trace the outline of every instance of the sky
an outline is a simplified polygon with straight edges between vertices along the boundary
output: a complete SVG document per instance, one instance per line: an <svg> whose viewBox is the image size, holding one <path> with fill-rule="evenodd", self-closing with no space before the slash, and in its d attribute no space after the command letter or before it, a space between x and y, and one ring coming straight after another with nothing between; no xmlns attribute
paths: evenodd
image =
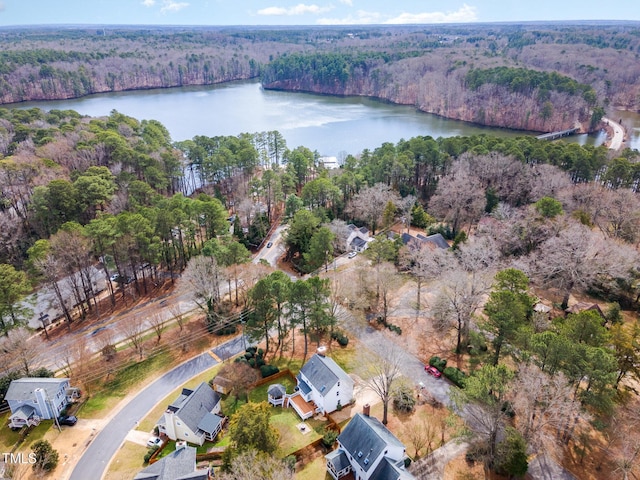
<svg viewBox="0 0 640 480"><path fill-rule="evenodd" d="M120 25L124 24L147 25L353 25L376 24L417 24L585 20L640 20L640 2L636 0L618 0L612 4L598 0L397 0L24 0L0 0L0 26L74 24Z"/></svg>

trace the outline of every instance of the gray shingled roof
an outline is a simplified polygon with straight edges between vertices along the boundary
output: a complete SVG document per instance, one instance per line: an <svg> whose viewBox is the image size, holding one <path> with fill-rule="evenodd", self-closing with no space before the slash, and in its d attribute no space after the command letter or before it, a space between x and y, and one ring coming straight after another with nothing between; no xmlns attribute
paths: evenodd
<svg viewBox="0 0 640 480"><path fill-rule="evenodd" d="M357 413L347 425L337 439L343 447L364 470L368 471L374 463L377 458L384 452L388 445L394 446L398 446L404 449L404 445L376 418Z"/></svg>
<svg viewBox="0 0 640 480"><path fill-rule="evenodd" d="M207 480L208 476L208 470L196 470L196 448L188 446L183 446L138 473L133 480Z"/></svg>
<svg viewBox="0 0 640 480"><path fill-rule="evenodd" d="M350 466L350 463L344 451L340 449L338 449L331 452L325 456L326 460L333 465L336 472L338 472Z"/></svg>
<svg viewBox="0 0 640 480"><path fill-rule="evenodd" d="M324 396L329 392L338 381L342 382L347 385L353 385L353 380L330 358L322 355L314 354L306 364L300 370L308 380L310 384Z"/></svg>
<svg viewBox="0 0 640 480"><path fill-rule="evenodd" d="M4 398L8 401L28 401L35 397L33 396L34 389L41 388L45 390L49 398L55 397L60 389L63 383L68 382L69 378L44 378L27 377L14 380L11 383Z"/></svg>
<svg viewBox="0 0 640 480"><path fill-rule="evenodd" d="M449 245L445 238L439 233L437 233L425 237L424 235L418 234L417 237L422 240L443 249L448 249Z"/></svg>
<svg viewBox="0 0 640 480"><path fill-rule="evenodd" d="M401 239L404 245L414 246L412 248L421 248L424 244L429 244L442 249L448 249L449 245L444 237L439 233L428 236L425 236L421 234L417 234L415 237L405 232L401 235Z"/></svg>
<svg viewBox="0 0 640 480"><path fill-rule="evenodd" d="M198 430L198 425L205 415L211 412L220 400L220 396L204 381L194 391L184 389L181 395L174 401L170 407L176 408L175 413L180 419L188 427L194 432Z"/></svg>
<svg viewBox="0 0 640 480"><path fill-rule="evenodd" d="M18 418L23 420L26 421L35 413L35 409L32 406L28 405L22 405L15 412L14 411L10 417L11 418Z"/></svg>
<svg viewBox="0 0 640 480"><path fill-rule="evenodd" d="M303 395L306 395L311 392L311 388L302 378L300 374L299 373L296 377L297 381L298 381L297 385L300 391L301 391Z"/></svg>
<svg viewBox="0 0 640 480"><path fill-rule="evenodd" d="M351 240L351 245L356 246L354 247L360 248L364 247L367 243L366 241L359 237L354 237L352 241Z"/></svg>
<svg viewBox="0 0 640 480"><path fill-rule="evenodd" d="M404 466L400 467L398 464L387 458L384 458L376 468L369 479L370 480L390 480L388 479L408 480L415 479L415 477L404 469Z"/></svg>
<svg viewBox="0 0 640 480"><path fill-rule="evenodd" d="M281 384L276 383L278 384L273 384L269 386L267 391L268 395L274 398L282 398L286 393L286 388Z"/></svg>
<svg viewBox="0 0 640 480"><path fill-rule="evenodd" d="M211 434L217 430L219 425L224 419L218 415L211 413L207 413L200 421L197 426L197 428L209 434Z"/></svg>

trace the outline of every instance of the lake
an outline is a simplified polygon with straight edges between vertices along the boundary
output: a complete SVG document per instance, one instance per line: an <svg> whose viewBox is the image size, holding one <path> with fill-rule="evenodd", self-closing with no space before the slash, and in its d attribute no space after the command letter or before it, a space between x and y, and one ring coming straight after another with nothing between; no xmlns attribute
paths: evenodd
<svg viewBox="0 0 640 480"><path fill-rule="evenodd" d="M423 113L410 106L403 106L361 97L339 97L313 94L263 90L257 81L242 81L210 86L185 87L99 94L77 99L42 102L31 102L5 106L11 108L72 109L84 115L104 116L115 110L138 119L156 119L166 126L175 141L190 139L197 135L214 136L277 130L286 138L288 148L305 146L326 156L339 156L345 153L356 154L365 149L375 149L384 142L395 142L417 136L447 137L482 133L505 137L530 134L525 132L480 126ZM640 116L629 112L620 112L628 126L633 125L630 141L633 148L640 148ZM568 140L584 144L600 145L605 139L605 135L575 135Z"/></svg>

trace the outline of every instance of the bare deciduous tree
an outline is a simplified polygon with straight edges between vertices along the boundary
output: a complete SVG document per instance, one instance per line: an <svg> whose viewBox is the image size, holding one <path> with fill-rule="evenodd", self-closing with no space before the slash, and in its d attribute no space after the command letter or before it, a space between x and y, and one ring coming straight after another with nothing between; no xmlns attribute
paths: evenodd
<svg viewBox="0 0 640 480"><path fill-rule="evenodd" d="M239 454L234 460L229 472L216 473L216 478L223 480L292 480L296 477L294 470L282 460L272 456L252 450L249 450Z"/></svg>
<svg viewBox="0 0 640 480"><path fill-rule="evenodd" d="M539 369L536 365L530 363L520 368L514 382L512 404L514 410L519 418L518 427L532 452L549 451L559 451L558 444L558 434L567 420L568 416L574 415L576 406L572 401L574 388L570 386L562 372L551 376Z"/></svg>
<svg viewBox="0 0 640 480"><path fill-rule="evenodd" d="M145 320L141 317L135 316L130 321L122 322L120 324L121 331L134 350L140 357L141 360L143 356L143 343L144 339L143 335L145 328Z"/></svg>
<svg viewBox="0 0 640 480"><path fill-rule="evenodd" d="M454 233L458 233L462 226L475 224L481 217L484 211L485 201L484 191L477 177L470 173L465 163L456 161L451 172L439 181L436 192L429 202L429 212L441 218L450 224Z"/></svg>
<svg viewBox="0 0 640 480"><path fill-rule="evenodd" d="M150 325L157 337L157 344L160 344L162 334L165 329L167 325L167 319L161 314L154 314L148 320Z"/></svg>
<svg viewBox="0 0 640 480"><path fill-rule="evenodd" d="M417 460L422 454L424 448L427 455L432 452L434 443L438 432L436 426L424 416L422 416L407 423L404 430L405 435L408 439L414 449L414 460Z"/></svg>
<svg viewBox="0 0 640 480"><path fill-rule="evenodd" d="M382 423L386 425L388 421L388 409L389 403L392 398L392 389L395 381L400 377L401 373L400 367L402 359L399 347L393 346L388 346L381 351L379 356L372 356L362 365L365 369L362 376L368 388L374 392L381 400L383 404L383 416Z"/></svg>
<svg viewBox="0 0 640 480"><path fill-rule="evenodd" d="M220 287L222 272L214 257L208 257L200 255L190 260L183 274L181 281L185 283L192 293L192 297L195 302L207 317L207 322L211 320L215 315L215 310L221 299L220 292Z"/></svg>
<svg viewBox="0 0 640 480"><path fill-rule="evenodd" d="M631 280L631 266L637 264L638 253L633 249L604 238L583 225L576 223L571 223L569 227L563 230L557 235L544 242L539 251L530 257L531 265L531 272L540 284L545 284L556 287L563 293L562 307L566 309L569 297L575 288L613 290L617 288L616 283L623 279Z"/></svg>
<svg viewBox="0 0 640 480"><path fill-rule="evenodd" d="M391 202L396 206L399 202L399 196L390 186L380 183L367 188L364 188L350 200L347 207L347 211L356 218L360 219L367 223L373 234L382 222L383 213L387 204Z"/></svg>
<svg viewBox="0 0 640 480"><path fill-rule="evenodd" d="M24 326L10 330L5 337L0 339L0 350L6 354L12 367L20 370L28 377L34 369L34 364L39 354L39 349L35 341L29 341L31 334Z"/></svg>

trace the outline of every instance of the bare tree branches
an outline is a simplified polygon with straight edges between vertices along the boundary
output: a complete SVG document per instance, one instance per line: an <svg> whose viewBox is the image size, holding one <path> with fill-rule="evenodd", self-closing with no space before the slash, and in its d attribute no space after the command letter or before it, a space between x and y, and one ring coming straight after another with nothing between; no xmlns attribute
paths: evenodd
<svg viewBox="0 0 640 480"><path fill-rule="evenodd" d="M371 356L366 362L364 366L365 370L363 377L366 385L371 390L380 398L383 404L383 416L382 423L386 425L388 421L388 409L389 403L392 397L392 389L395 381L400 377L401 373L400 367L402 359L400 349L391 343L384 348L379 357Z"/></svg>

